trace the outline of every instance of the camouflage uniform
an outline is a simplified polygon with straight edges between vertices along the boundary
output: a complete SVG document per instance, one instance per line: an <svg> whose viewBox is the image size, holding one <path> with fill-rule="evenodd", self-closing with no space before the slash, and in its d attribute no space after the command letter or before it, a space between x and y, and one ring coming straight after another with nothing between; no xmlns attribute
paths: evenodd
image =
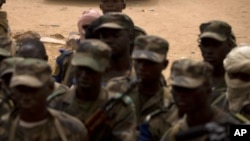
<svg viewBox="0 0 250 141"><path fill-rule="evenodd" d="M144 103L140 102L143 97L138 91L138 87L135 87L128 95L131 97L135 104L136 110L138 130L142 132L146 130L149 131L145 134L149 134L156 140L162 136L160 134L170 127L170 123L165 118L169 110L171 103L173 102L168 89L162 81L162 88L158 90L158 92L153 95L149 100ZM136 38L134 51L132 53L132 59L145 59L156 62L163 62L166 56L168 49L168 43L164 39L154 36L143 36ZM116 92L126 92L128 85L128 83L136 79L137 79L135 75L133 76L127 76L111 79L108 83L106 87L109 91ZM158 115L163 115L158 118L154 118L160 116ZM144 138L141 135L140 138ZM143 125L140 127L141 123Z"/></svg>
<svg viewBox="0 0 250 141"><path fill-rule="evenodd" d="M0 69L0 77L2 81L1 85L0 96L0 117L8 112L9 112L14 108L14 104L11 98L11 93L9 87L6 81L10 81L8 80L4 80L4 78L6 75L12 75L12 74L14 70L15 65L19 62L23 60L23 58L13 57L14 58L9 58L5 59L1 62ZM6 79L11 79L9 78L5 78Z"/></svg>
<svg viewBox="0 0 250 141"><path fill-rule="evenodd" d="M226 71L225 79L228 87L227 90L227 100L228 98L230 112L234 113L233 114L238 116L241 115L249 120L250 120L250 112L248 106L249 108L250 102L250 81L249 83L250 75L250 66L249 68L250 60L249 54L250 52L250 46L248 45L244 45L235 48L230 52L224 60L224 67ZM243 80L246 79L245 81Z"/></svg>
<svg viewBox="0 0 250 141"><path fill-rule="evenodd" d="M2 59L12 56L11 51L12 43L11 39L7 36L3 35L5 36L0 36L0 56L1 60L0 61L2 61Z"/></svg>
<svg viewBox="0 0 250 141"><path fill-rule="evenodd" d="M0 10L0 35L5 35L5 36L9 34L9 29L7 17L7 12L3 11Z"/></svg>
<svg viewBox="0 0 250 141"><path fill-rule="evenodd" d="M171 69L170 84L172 86L177 86L187 88L196 88L201 86L206 81L210 83L212 72L212 66L211 66L207 63L192 60L188 59L184 59L180 60L174 61ZM182 131L186 131L192 127L189 127L186 119L186 115L185 114L184 118L175 123L172 128L167 131L161 139L163 141L167 140L171 141L175 141L175 135L180 132ZM212 107L212 113L213 111L212 117L211 117L209 122L222 123L238 124L241 123L230 115L216 107ZM197 139L197 140L201 141L206 139L207 138L203 136Z"/></svg>
<svg viewBox="0 0 250 141"><path fill-rule="evenodd" d="M94 26L98 26L94 29L94 34L99 34L101 29L123 29L128 30L129 34L129 36L134 37L135 35L134 28L134 24L131 18L128 16L124 14L117 12L111 12L101 16L98 20L97 18L98 23L95 24L98 24ZM117 77L134 75L132 65L129 66L127 70L116 72L118 73L115 73L108 71L105 73L103 80L103 86L106 86L107 82L113 78ZM127 48L130 48L132 51L132 44ZM131 63L129 64L132 64L132 60L130 60ZM132 40L134 39L129 39ZM127 41L130 42L132 41Z"/></svg>
<svg viewBox="0 0 250 141"><path fill-rule="evenodd" d="M31 124L23 121L19 115L18 110L7 115L2 118L0 124L0 140L3 141L9 141L7 140L16 141L32 140L47 141L77 141L81 140L86 141L88 140L87 132L85 127L80 121L73 117L67 114L48 108L48 114L47 118L43 119L42 121ZM37 87L43 87L51 78L51 69L48 63L44 61L36 59L25 59L17 64L10 83L10 87L13 88L18 86Z"/></svg>
<svg viewBox="0 0 250 141"><path fill-rule="evenodd" d="M63 96L53 103L51 103L51 107L61 110L70 114L76 117L86 124L94 117L96 118L96 122L102 118L100 117L95 117L96 112L102 108L104 108L105 103L114 103L111 109L107 111L106 115L109 115L107 120L103 121L99 130L94 130L94 134L90 135L90 140L94 141L107 140L116 140L131 141L135 140L135 126L136 120L133 102L128 96L122 96L119 94L112 95L102 87L97 99L93 101L85 101L76 97L76 92L77 84L76 88L72 88L70 92L67 95ZM71 62L73 66L83 66L88 67L99 72L103 72L107 68L109 64L110 54L110 48L104 43L98 40L86 40L77 48L81 51L78 51L74 54Z"/></svg>
<svg viewBox="0 0 250 141"><path fill-rule="evenodd" d="M232 28L228 23L221 21L214 20L207 23L202 23L200 26L200 31L199 40L201 40L205 38L209 38L214 39L218 41L223 42L227 40L231 41L235 43L235 37L232 31ZM226 98L226 91L227 87L225 81L224 76L223 74L220 78L216 77L219 80L216 80L216 84L213 87L213 91L211 97L211 104L214 106L216 106L224 110L229 111L228 108L228 106Z"/></svg>

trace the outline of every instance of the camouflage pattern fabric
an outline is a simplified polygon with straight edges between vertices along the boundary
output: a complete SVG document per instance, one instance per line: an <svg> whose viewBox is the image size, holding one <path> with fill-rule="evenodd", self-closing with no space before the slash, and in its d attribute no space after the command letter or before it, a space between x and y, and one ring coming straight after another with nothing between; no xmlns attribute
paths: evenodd
<svg viewBox="0 0 250 141"><path fill-rule="evenodd" d="M91 68L96 71L100 72L104 72L105 70L109 65L109 59L111 55L111 50L108 45L101 41L93 39L88 39L83 42L77 50L75 54L74 54L71 62L73 66L86 66Z"/></svg>
<svg viewBox="0 0 250 141"><path fill-rule="evenodd" d="M108 120L107 122L103 123L102 128L102 129L98 130L101 132L96 133L95 136L91 137L90 138L91 141L101 141L112 140L131 141L135 140L135 128L136 118L134 112L135 111L134 106L132 100L128 97L124 97L123 101L117 102L113 109L111 109L109 113L106 114L111 115L113 115L113 118ZM60 99L49 105L54 108L65 112L76 117L82 121L83 123L93 114L114 96L119 97L118 95L110 95L107 91L103 89L96 100L91 102L89 101L84 101L76 98L75 95L75 89L73 88L70 93L69 93Z"/></svg>
<svg viewBox="0 0 250 141"><path fill-rule="evenodd" d="M28 140L37 141L88 141L88 138L87 131L84 125L77 119L65 113L60 112L52 109L48 109L49 113L49 117L46 119L44 123L33 127L27 127L21 126L21 122L18 116L16 117L9 117L6 115L0 122L0 140L3 141L9 141L10 139L14 139L11 141L24 141Z"/></svg>
<svg viewBox="0 0 250 141"><path fill-rule="evenodd" d="M50 65L45 61L38 59L24 59L24 60L19 62L16 66L15 70L16 70L13 74L10 85L10 87L14 87L19 85L23 85L33 87L41 87L51 79L51 73L52 71Z"/></svg>
<svg viewBox="0 0 250 141"><path fill-rule="evenodd" d="M11 98L11 94L9 89L7 87L9 86L4 86L8 84L6 84L3 82L2 82L0 92L0 117L8 112L9 112L14 108L14 104ZM0 74L1 80L5 75L12 74L14 72L14 68L16 64L17 63L23 60L23 58L13 57L14 58L9 58L5 59L1 62L0 69Z"/></svg>
<svg viewBox="0 0 250 141"><path fill-rule="evenodd" d="M178 132L183 131L185 131L191 128L191 127L188 126L186 119L186 117L184 117L184 118L178 121L172 128L165 132L164 136L162 137L160 141L167 141L165 140L171 141L175 141L175 136ZM210 122L222 123L235 124L240 124L240 122L225 112L217 108L214 108L213 111L213 116ZM205 141L207 136L203 136L197 139L191 140L194 141Z"/></svg>
<svg viewBox="0 0 250 141"><path fill-rule="evenodd" d="M12 41L9 36L3 35L1 36L0 37L0 56L6 57L10 57L12 54L12 49L13 51L12 47L13 49Z"/></svg>
<svg viewBox="0 0 250 141"><path fill-rule="evenodd" d="M99 22L100 22L98 27L96 27L94 31L97 32L101 29L105 28L118 29L125 29L130 31L130 33L134 34L134 24L131 18L125 14L124 14L117 12L110 12L104 15L99 18Z"/></svg>
<svg viewBox="0 0 250 141"><path fill-rule="evenodd" d="M133 52L132 53L132 58L135 59L145 59L153 61L159 63L163 62L166 58L166 55L168 51L169 45L169 44L166 40L156 36L140 36L135 39L134 48Z"/></svg>
<svg viewBox="0 0 250 141"><path fill-rule="evenodd" d="M231 35L235 40L234 34L232 32L232 27L227 23L223 21L215 20L211 21L207 23L204 23L200 25L200 30L201 34L200 35L200 39L206 38L210 38L215 39L222 42L227 40Z"/></svg>
<svg viewBox="0 0 250 141"><path fill-rule="evenodd" d="M8 35L9 29L7 17L7 13L4 11L0 11L0 36L4 35L4 36Z"/></svg>
<svg viewBox="0 0 250 141"><path fill-rule="evenodd" d="M183 87L188 88L194 88L198 87L204 83L206 81L210 82L210 84L212 80L211 78L213 69L211 65L205 62L198 61L187 59L183 59L173 62L171 69L170 83L171 85Z"/></svg>

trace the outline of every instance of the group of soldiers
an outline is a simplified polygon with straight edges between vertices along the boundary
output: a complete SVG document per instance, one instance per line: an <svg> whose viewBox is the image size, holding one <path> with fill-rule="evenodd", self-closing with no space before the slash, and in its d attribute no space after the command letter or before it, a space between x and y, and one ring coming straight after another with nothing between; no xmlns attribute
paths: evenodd
<svg viewBox="0 0 250 141"><path fill-rule="evenodd" d="M228 128L232 124L250 124L250 45L245 44L238 46L231 25L223 21L213 20L203 23L199 27L198 46L202 54L203 60L182 59L174 61L171 66L169 79L161 73L167 68L169 63L167 56L169 48L168 41L158 36L149 35L141 28L135 25L130 17L121 11L126 8L125 0L101 0L100 5L103 14L93 9L84 11L80 17L78 23L79 39L71 39L66 43L72 50L63 50L57 59L54 72L48 62L48 57L45 46L40 40L39 34L32 32L28 32L14 39L10 35L10 29L8 23L6 11L0 10L0 85L0 141L7 141L129 141L183 141L187 140L202 141L208 140L213 141L220 141L229 140ZM6 1L1 1L0 6Z"/></svg>

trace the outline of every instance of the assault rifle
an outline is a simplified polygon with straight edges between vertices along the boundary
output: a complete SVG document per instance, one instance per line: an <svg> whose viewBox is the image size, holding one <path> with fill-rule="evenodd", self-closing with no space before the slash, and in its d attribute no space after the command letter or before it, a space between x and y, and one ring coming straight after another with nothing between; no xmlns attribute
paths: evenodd
<svg viewBox="0 0 250 141"><path fill-rule="evenodd" d="M108 119L112 118L112 115L109 115L109 111L119 102L129 93L133 90L136 85L137 84L141 81L138 80L135 80L130 82L126 91L126 92L123 93L121 97L117 98L112 98L99 109L88 118L85 122L85 124L88 130L89 135L91 136L95 133L96 129L99 129L100 125L101 125L107 121Z"/></svg>

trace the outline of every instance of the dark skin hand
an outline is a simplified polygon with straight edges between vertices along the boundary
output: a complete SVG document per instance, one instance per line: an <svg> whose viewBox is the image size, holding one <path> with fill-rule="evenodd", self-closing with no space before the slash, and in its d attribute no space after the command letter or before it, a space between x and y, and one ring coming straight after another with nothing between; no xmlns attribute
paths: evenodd
<svg viewBox="0 0 250 141"><path fill-rule="evenodd" d="M83 100L89 101L93 101L97 99L100 93L101 89L102 76L103 74L102 72L98 72L88 67L82 66L77 66L75 69L75 77L77 82L75 83L77 84L76 91L76 97Z"/></svg>

